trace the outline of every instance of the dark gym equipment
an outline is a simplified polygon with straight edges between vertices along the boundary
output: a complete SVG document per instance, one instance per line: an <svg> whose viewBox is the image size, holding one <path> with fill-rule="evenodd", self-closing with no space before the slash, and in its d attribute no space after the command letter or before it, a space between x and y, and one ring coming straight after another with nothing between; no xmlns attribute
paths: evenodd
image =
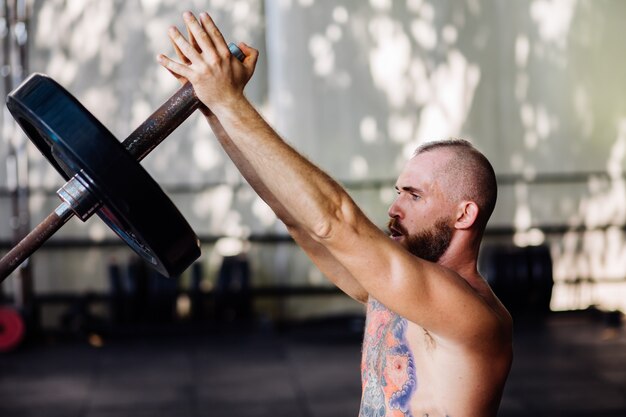
<svg viewBox="0 0 626 417"><path fill-rule="evenodd" d="M184 85L143 123L122 144L68 92L50 78L40 74L33 74L8 96L7 105L14 117L31 140L68 182L57 193L63 202L51 214L0 260L0 282L36 250L74 215L85 221L95 212L136 252L151 266L164 275L170 277L178 275L200 256L199 240L184 218L154 180L138 163L201 105L190 83ZM231 43L228 48L237 59L242 60L246 57L235 44Z"/></svg>
<svg viewBox="0 0 626 417"><path fill-rule="evenodd" d="M550 304L554 282L553 280L552 261L549 246L536 246L521 247L509 246L494 246L484 248L481 252L481 272L485 277L498 297L509 310L514 317L534 317L539 318L550 312Z"/></svg>
<svg viewBox="0 0 626 417"><path fill-rule="evenodd" d="M252 316L252 298L250 289L250 265L246 256L240 254L235 256L228 256L224 257L219 271L215 288L215 314L217 319L222 322L233 322L231 321L245 322L250 320Z"/></svg>

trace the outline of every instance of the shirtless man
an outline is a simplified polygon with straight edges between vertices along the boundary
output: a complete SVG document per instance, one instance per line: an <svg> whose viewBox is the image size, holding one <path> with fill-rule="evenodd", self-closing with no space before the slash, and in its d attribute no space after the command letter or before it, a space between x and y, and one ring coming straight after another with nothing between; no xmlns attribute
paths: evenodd
<svg viewBox="0 0 626 417"><path fill-rule="evenodd" d="M264 120L244 96L243 89L254 71L259 52L244 44L239 45L246 56L242 64L232 57L220 32L206 13L195 16L187 11L183 16L188 33L188 40L173 26L168 33L176 48L178 61L159 54L158 61L183 82L191 81L198 97L207 107L204 112L219 141L246 179L286 225L290 234L325 275L350 296L368 306L361 373L363 388L360 416L413 416L490 417L496 415L512 359L512 322L509 314L477 271L477 257L484 229L495 204L496 186L493 169L484 156L465 141L438 142L421 147L405 166L396 183L397 196L389 211L389 235L385 234L368 219L340 185L284 142Z"/></svg>

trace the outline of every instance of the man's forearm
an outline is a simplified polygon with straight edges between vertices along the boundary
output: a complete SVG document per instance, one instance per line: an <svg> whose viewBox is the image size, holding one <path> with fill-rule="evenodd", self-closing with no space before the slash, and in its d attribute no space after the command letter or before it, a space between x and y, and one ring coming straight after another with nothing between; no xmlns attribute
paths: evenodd
<svg viewBox="0 0 626 417"><path fill-rule="evenodd" d="M240 157L244 159L260 184L266 189L264 193L275 199L285 211L282 215L289 221L293 219L313 236L321 237L325 236L332 221L343 214L344 204L353 205L348 195L336 182L283 141L246 99L243 98L235 103L216 109L216 116L230 138Z"/></svg>
<svg viewBox="0 0 626 417"><path fill-rule="evenodd" d="M223 148L229 157L237 167L242 175L259 196L260 198L264 200L280 220L289 225L296 223L284 207L268 189L259 178L257 174L226 132L216 116L207 110L204 114L212 130Z"/></svg>

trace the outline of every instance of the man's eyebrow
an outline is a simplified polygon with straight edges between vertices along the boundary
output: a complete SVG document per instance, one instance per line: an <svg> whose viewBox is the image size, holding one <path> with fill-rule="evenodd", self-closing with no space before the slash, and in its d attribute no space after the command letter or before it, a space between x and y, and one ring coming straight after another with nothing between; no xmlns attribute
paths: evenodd
<svg viewBox="0 0 626 417"><path fill-rule="evenodd" d="M400 189L407 192L412 193L423 194L424 192L423 190L417 187L409 186L402 186L401 188L396 185L395 188L398 191L400 191Z"/></svg>

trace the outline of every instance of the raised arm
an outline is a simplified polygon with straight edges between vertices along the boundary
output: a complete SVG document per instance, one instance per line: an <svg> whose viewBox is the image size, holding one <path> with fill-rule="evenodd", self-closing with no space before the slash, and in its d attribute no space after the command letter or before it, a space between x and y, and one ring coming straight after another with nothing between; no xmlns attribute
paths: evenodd
<svg viewBox="0 0 626 417"><path fill-rule="evenodd" d="M221 145L229 157L237 167L242 175L259 196L267 203L276 215L287 227L292 237L318 267L323 274L345 293L359 302L366 302L368 295L363 288L351 275L330 253L325 247L312 239L307 234L301 233L294 219L258 176L256 172L244 155L230 137L218 119L208 108L204 107L201 110ZM258 57L258 51L243 44L238 45L246 56L243 63L244 71L236 73L239 81L243 86L248 82L254 71ZM202 52L191 28L201 24L192 16L186 19L188 46ZM176 31L170 34L176 54L181 62L187 65L192 64L174 40L181 35ZM189 81L183 76L171 71L174 76L183 84Z"/></svg>
<svg viewBox="0 0 626 417"><path fill-rule="evenodd" d="M495 330L501 327L491 307L465 281L452 271L417 258L389 238L366 217L341 186L282 140L264 120L243 95L243 84L237 75L250 68L232 59L220 32L206 14L201 14L202 26L193 24L189 15L185 16L202 52L190 46L176 30L172 30L171 37L192 64L180 64L161 56L161 63L171 71L186 78L192 83L199 98L214 113L235 146L267 191L280 205L280 214L294 235L301 240L313 240L341 264L366 292L402 316L443 337L481 346L487 337L492 338Z"/></svg>
<svg viewBox="0 0 626 417"><path fill-rule="evenodd" d="M334 257L324 246L314 240L307 234L301 232L300 228L296 226L297 222L261 180L251 165L226 132L216 116L209 111L205 111L205 115L212 129L225 151L238 168L243 176L259 196L267 203L277 216L287 227L290 234L298 244L307 254L325 276L350 297L362 303L367 301L367 294L363 288L346 269Z"/></svg>

